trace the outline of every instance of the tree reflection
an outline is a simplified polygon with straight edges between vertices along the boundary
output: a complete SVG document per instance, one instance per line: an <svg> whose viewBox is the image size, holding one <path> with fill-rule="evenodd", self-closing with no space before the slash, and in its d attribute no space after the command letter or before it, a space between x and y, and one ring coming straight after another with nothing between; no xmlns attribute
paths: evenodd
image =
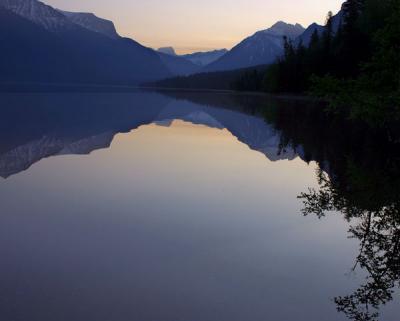
<svg viewBox="0 0 400 321"><path fill-rule="evenodd" d="M398 199L387 205L381 205L378 199L369 200L370 208L364 208L357 204L352 190L353 186L349 185L345 190L338 188L338 184L321 170L317 173L320 186L319 190L311 189L299 196L304 202L303 215L315 214L321 219L329 212L336 211L342 213L351 224L349 231L350 237L360 240L360 250L353 271L358 267L367 271L367 277L364 284L353 293L348 295L335 297L335 301L338 311L345 313L350 320L361 321L371 321L379 319L379 308L392 300L395 288L399 287L400 271L400 203Z"/></svg>
<svg viewBox="0 0 400 321"><path fill-rule="evenodd" d="M199 99L196 94L185 92L179 97L203 104L216 105L225 108L234 108L244 112L263 116L267 122L280 134L280 147L282 152L287 148L294 149L305 162L317 161L320 169L317 174L319 183L319 189L311 189L299 196L304 202L303 215L315 215L322 219L327 215L340 212L350 224L349 237L359 241L359 253L352 268L366 271L367 276L363 284L354 293L336 297L335 302L339 311L344 313L351 321L374 321L379 319L379 309L393 300L396 289L400 286L400 167L400 142L393 141L384 130L370 128L355 120L338 119L324 112L324 105L317 101L271 97L245 96L202 95Z"/></svg>
<svg viewBox="0 0 400 321"><path fill-rule="evenodd" d="M380 308L394 299L394 295L400 286L400 143L389 139L386 133L378 129L372 130L355 121L343 121L326 114L320 105L278 106L266 109L264 114L266 121L274 125L275 129L281 133L281 148L289 146L300 151L299 155L306 162L315 161L320 165L317 174L319 189L310 189L298 197L304 202L303 215L313 214L322 219L328 215L340 212L349 223L349 237L359 241L359 253L352 268L365 270L367 276L362 285L353 293L336 297L335 301L338 310L354 321L377 321L380 317Z"/></svg>

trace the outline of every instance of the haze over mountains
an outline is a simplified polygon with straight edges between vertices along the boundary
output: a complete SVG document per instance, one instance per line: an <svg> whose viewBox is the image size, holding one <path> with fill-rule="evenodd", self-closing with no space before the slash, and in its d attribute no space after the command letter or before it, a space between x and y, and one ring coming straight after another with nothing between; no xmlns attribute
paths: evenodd
<svg viewBox="0 0 400 321"><path fill-rule="evenodd" d="M163 48L156 49L162 60L171 72L176 75L189 75L201 71L201 68L204 67L217 60L229 51L225 50L227 49L216 50L205 52L197 52L190 54L178 55L173 47L163 47Z"/></svg>
<svg viewBox="0 0 400 321"><path fill-rule="evenodd" d="M233 70L272 63L283 53L283 37L307 44L314 30L322 32L324 27L314 24L305 30L300 24L290 24L280 21L268 29L260 31L245 39L229 51L225 49L184 55L177 55L172 47L161 48L156 50L146 47L131 39L120 37L113 22L96 16L91 13L69 12L56 9L37 0L0 0L0 83L66 83L89 84L135 85L176 76L189 75L196 73ZM340 12L335 18L334 28L338 28L341 18Z"/></svg>
<svg viewBox="0 0 400 321"><path fill-rule="evenodd" d="M197 52L190 54L182 55L185 59L189 60L195 64L204 67L212 63L220 58L225 55L228 51L227 49L219 49L221 50L217 50L206 52Z"/></svg>

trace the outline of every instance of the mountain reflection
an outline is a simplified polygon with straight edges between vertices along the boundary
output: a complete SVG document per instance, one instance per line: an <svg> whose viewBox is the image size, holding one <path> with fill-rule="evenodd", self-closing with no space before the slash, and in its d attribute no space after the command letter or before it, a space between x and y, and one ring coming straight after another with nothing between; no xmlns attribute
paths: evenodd
<svg viewBox="0 0 400 321"><path fill-rule="evenodd" d="M110 146L116 134L131 131L141 126L153 123L159 126L170 126L174 120L179 120L218 129L226 129L240 141L253 150L263 153L270 161L292 160L298 157L307 162L315 161L319 167L318 175L319 189L310 189L298 196L304 202L303 215L315 214L321 220L327 215L342 214L349 223L349 237L359 241L359 253L351 270L365 270L367 275L364 283L352 293L332 293L338 311L343 312L349 320L362 321L379 320L381 307L393 300L400 283L400 152L397 142L391 142L385 133L373 132L353 122L338 122L320 111L321 106L304 100L290 100L267 97L209 93L136 92L127 94L48 94L0 95L0 126L0 176L7 178L27 169L33 164L47 157L70 154L81 155Z"/></svg>
<svg viewBox="0 0 400 321"><path fill-rule="evenodd" d="M5 94L0 96L1 113L0 126L0 133L2 138L0 144L0 176L6 178L27 169L33 164L42 159L51 156L71 154L87 154L97 149L109 147L115 134L132 130L144 124L151 123L169 101L166 97L141 93L127 94L70 94L25 94L21 95Z"/></svg>
<svg viewBox="0 0 400 321"><path fill-rule="evenodd" d="M27 169L33 164L46 157L71 154L88 154L95 150L108 148L117 133L127 132L146 124L155 123L166 127L174 120L181 120L208 127L221 129L225 128L240 140L254 150L260 151L273 161L283 159L293 159L298 155L291 149L283 151L279 149L280 137L278 132L259 115L250 115L245 108L228 109L229 106L205 105L183 100L178 100L159 94L139 92L131 94L91 94L1 95L1 129L2 141L0 147L0 176L6 178Z"/></svg>
<svg viewBox="0 0 400 321"><path fill-rule="evenodd" d="M302 211L304 215L314 214L321 219L330 213L341 213L349 223L349 238L359 240L359 252L352 271L362 270L367 272L366 282L352 293L338 296L334 299L338 311L344 313L349 320L362 321L380 321L380 308L392 301L400 286L400 152L399 143L391 141L386 132L372 131L356 122L336 120L333 116L322 112L320 104L306 101L265 98L238 96L231 97L231 102L211 95L207 99L214 101L218 105L246 106L247 113L262 113L274 132L279 133L279 150L286 151L299 156L306 162L316 161L319 166L317 174L320 189L310 189L299 196L305 206ZM178 97L198 102L197 95L181 92ZM203 95L200 99L204 104L207 96Z"/></svg>

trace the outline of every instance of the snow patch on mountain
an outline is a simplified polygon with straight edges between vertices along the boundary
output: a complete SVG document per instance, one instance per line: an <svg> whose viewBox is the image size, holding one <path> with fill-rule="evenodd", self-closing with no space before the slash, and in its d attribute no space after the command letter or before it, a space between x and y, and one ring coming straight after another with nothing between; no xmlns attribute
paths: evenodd
<svg viewBox="0 0 400 321"><path fill-rule="evenodd" d="M0 6L32 22L41 26L47 30L54 32L74 28L76 25L69 20L65 15L53 8L39 1L35 0L0 0Z"/></svg>
<svg viewBox="0 0 400 321"><path fill-rule="evenodd" d="M290 24L280 21L269 28L265 30L260 31L245 39L215 62L207 66L204 70L205 72L231 70L273 63L277 58L283 54L284 44L283 39L284 35L290 39L294 39L301 35L304 31L304 28L299 24Z"/></svg>
<svg viewBox="0 0 400 321"><path fill-rule="evenodd" d="M72 22L78 25L87 29L107 36L113 39L117 39L120 37L116 30L113 22L102 18L98 17L92 13L71 12L63 11L59 11L63 14Z"/></svg>
<svg viewBox="0 0 400 321"><path fill-rule="evenodd" d="M61 139L45 136L22 146L19 146L12 150L0 156L0 177L6 178L12 175L20 172L29 168L33 164L37 162L43 158L51 156L59 152L63 147L63 143Z"/></svg>

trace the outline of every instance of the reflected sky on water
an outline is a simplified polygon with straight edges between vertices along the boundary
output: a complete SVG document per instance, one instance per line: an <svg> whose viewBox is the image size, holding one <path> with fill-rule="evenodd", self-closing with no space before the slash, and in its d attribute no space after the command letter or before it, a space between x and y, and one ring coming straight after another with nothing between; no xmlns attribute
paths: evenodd
<svg viewBox="0 0 400 321"><path fill-rule="evenodd" d="M306 162L303 148L282 148L280 133L257 112L251 112L237 106L204 104L155 93L138 93L128 94L5 94L1 96L2 108L0 158L0 251L2 258L0 269L0 312L3 320L24 321L102 320L179 321L217 321L314 320L339 321L348 319L336 311L334 298L357 289L365 277L364 270L351 271L358 253L359 241L348 238L349 223L339 214L320 220L313 216L301 216L302 202L296 197L310 187L318 188L316 173L319 166L315 161ZM396 301L383 310L384 321L396 321L400 311Z"/></svg>

